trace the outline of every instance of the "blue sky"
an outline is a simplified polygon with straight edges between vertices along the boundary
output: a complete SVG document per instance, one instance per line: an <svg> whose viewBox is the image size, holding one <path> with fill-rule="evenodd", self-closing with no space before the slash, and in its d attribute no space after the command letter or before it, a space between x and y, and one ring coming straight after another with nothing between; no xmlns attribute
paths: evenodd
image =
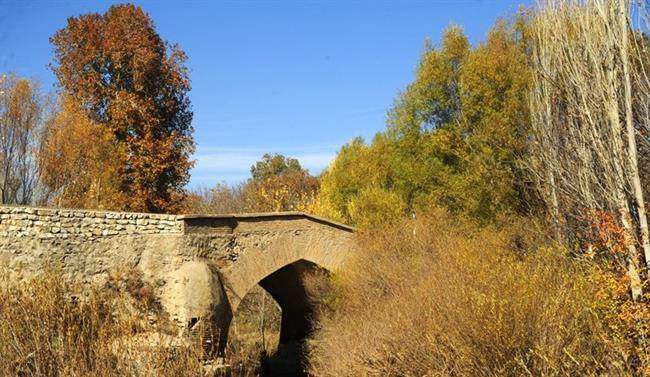
<svg viewBox="0 0 650 377"><path fill-rule="evenodd" d="M427 37L437 44L442 31L450 24L462 25L473 44L482 41L488 29L497 18L514 14L521 3L529 4L530 0L490 0L362 1L342 0L335 1L134 1L149 13L162 37L181 46L187 53L193 89L190 94L194 112L195 138L197 142L196 162L190 186L210 186L218 182L234 183L248 178L250 166L266 152L282 153L297 158L313 173L319 173L333 158L339 147L357 135L368 139L385 127L386 113L399 91L412 80L415 67ZM12 72L42 81L44 90L54 90L55 78L47 66L52 61L52 49L48 39L56 30L65 26L67 17L89 12L104 12L113 1L14 1L0 0L0 72Z"/></svg>

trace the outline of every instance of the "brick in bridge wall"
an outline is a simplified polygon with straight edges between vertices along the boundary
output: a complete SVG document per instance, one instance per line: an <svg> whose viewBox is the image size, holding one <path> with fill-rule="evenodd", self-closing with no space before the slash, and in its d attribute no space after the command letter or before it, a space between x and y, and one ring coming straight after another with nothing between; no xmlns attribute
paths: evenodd
<svg viewBox="0 0 650 377"><path fill-rule="evenodd" d="M182 232L182 222L175 215L140 213L131 213L44 208L22 207L0 207L0 237L9 237L41 239L74 238L80 237L91 240L118 235L165 234L178 233Z"/></svg>

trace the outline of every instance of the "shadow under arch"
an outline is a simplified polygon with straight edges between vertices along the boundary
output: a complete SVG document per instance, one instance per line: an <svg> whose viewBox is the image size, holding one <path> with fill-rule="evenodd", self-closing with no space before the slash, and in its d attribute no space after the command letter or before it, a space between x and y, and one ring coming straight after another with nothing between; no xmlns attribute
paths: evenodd
<svg viewBox="0 0 650 377"><path fill-rule="evenodd" d="M312 323L315 307L313 300L314 298L309 295L307 287L305 285L305 276L311 272L315 272L322 268L312 262L302 259L283 267L269 275L260 281L259 285L263 288L271 295L281 308L282 312L279 345L301 342L305 340L310 334L313 328Z"/></svg>
<svg viewBox="0 0 650 377"><path fill-rule="evenodd" d="M197 314L197 318L214 318L204 321L215 329L212 344L217 343L216 354L227 359L225 352L233 315L238 309L243 299L253 287L260 285L270 293L282 308L281 345L300 344L310 332L313 307L307 298L300 272L317 266L327 271L334 272L340 269L353 249L353 228L348 226L310 215L296 212L282 213L220 215L210 216L183 216L185 233L198 239L190 239L188 251L208 258L204 261L213 267L212 271L218 275L219 287L208 289L204 281L196 282L212 293L211 304L212 311L205 310ZM223 247L226 253L213 260L208 256L213 253L208 250L216 246ZM189 286L181 281L180 286ZM189 281L198 280L190 276ZM184 300L192 303L197 300ZM190 297L197 296L189 292Z"/></svg>
<svg viewBox="0 0 650 377"><path fill-rule="evenodd" d="M313 262L303 259L299 259L272 272L259 281L258 285L268 292L281 309L281 315L279 341L276 352L262 362L262 375L302 376L307 374L304 371L306 364L306 353L304 349L305 342L313 331L314 317L317 302L306 284L308 276L315 273L323 274L329 274L329 271ZM235 310L233 317L238 314Z"/></svg>

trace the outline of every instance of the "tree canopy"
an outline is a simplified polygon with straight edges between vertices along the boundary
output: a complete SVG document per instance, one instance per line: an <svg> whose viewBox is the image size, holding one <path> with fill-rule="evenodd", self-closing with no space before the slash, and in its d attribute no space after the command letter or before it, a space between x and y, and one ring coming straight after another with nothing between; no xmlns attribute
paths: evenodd
<svg viewBox="0 0 650 377"><path fill-rule="evenodd" d="M0 75L0 204L27 204L37 199L35 193L38 183L37 162L35 156L38 150L41 131L41 122L44 104L38 85L32 81L12 75Z"/></svg>
<svg viewBox="0 0 650 377"><path fill-rule="evenodd" d="M274 176L278 176L285 173L306 171L302 167L297 159L292 158L288 158L281 154L269 154L267 153L263 155L262 159L256 162L250 169L252 179L257 181Z"/></svg>
<svg viewBox="0 0 650 377"><path fill-rule="evenodd" d="M194 149L191 106L187 94L190 89L188 71L184 64L187 57L177 45L170 45L159 36L150 17L138 6L127 4L111 6L105 14L92 13L69 18L66 26L50 38L55 50L55 62L52 67L62 91L86 113L90 120L109 130L120 145L120 153L112 157L120 162L119 189L127 199L122 209L159 212L164 211L176 211L185 192L184 187L189 178L189 170L194 163L189 158Z"/></svg>
<svg viewBox="0 0 650 377"><path fill-rule="evenodd" d="M129 199L120 189L120 161L114 157L122 153L120 145L108 129L93 122L86 114L71 98L64 96L60 100L58 112L46 123L39 158L42 181L50 189L52 202L59 207L76 208L117 209L124 208Z"/></svg>
<svg viewBox="0 0 650 377"><path fill-rule="evenodd" d="M218 184L208 190L199 190L189 197L186 203L186 210L190 212L201 213L256 212L311 211L319 189L319 180L302 167L297 159L285 157L281 154L264 154L261 159L251 166L251 177L244 183L233 186Z"/></svg>
<svg viewBox="0 0 650 377"><path fill-rule="evenodd" d="M496 23L484 44L472 48L462 30L454 25L446 31L439 48L427 45L416 70L415 80L399 95L389 115L387 129L379 134L368 145L358 138L342 148L336 159L323 176L319 204L321 213L353 223L380 222L410 213L430 204L444 207L455 213L468 215L482 222L492 220L504 213L524 211L525 188L521 183L522 170L518 162L525 151L525 134L529 121L527 95L530 74L526 59L526 31L524 22L504 23Z"/></svg>

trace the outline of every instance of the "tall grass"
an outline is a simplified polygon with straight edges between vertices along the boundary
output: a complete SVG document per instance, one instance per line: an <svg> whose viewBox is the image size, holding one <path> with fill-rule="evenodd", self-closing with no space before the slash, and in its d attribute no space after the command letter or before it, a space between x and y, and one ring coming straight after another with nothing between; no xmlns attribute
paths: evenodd
<svg viewBox="0 0 650 377"><path fill-rule="evenodd" d="M178 343L175 336L177 328L161 314L149 287L133 274L115 276L103 287L83 287L66 282L58 273L47 271L27 281L13 282L4 276L0 285L0 376L195 376L203 374L199 347Z"/></svg>
<svg viewBox="0 0 650 377"><path fill-rule="evenodd" d="M612 302L617 293L609 273L590 262L571 258L560 249L536 244L508 230L488 229L479 230L462 223L450 221L445 213L437 212L424 219L406 220L398 226L375 229L359 236L359 251L343 272L334 277L334 290L329 299L330 308L321 312L319 328L311 341L311 373L317 376L527 376L586 375L629 375L642 372L636 364L635 344L628 335L629 322L620 319Z"/></svg>

